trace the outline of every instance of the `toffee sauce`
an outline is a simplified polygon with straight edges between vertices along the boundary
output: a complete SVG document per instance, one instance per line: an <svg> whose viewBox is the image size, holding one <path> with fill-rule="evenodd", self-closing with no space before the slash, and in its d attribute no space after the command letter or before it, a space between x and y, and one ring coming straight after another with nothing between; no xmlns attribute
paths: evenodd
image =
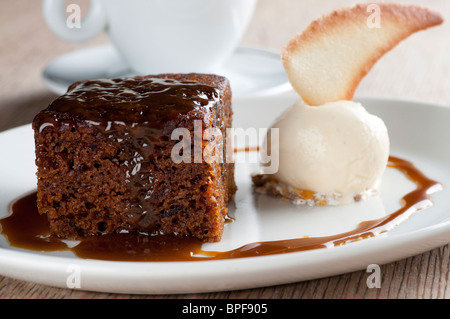
<svg viewBox="0 0 450 319"><path fill-rule="evenodd" d="M89 237L81 240L79 244L71 248L62 240L51 235L48 226L46 217L38 214L36 203L36 193L31 193L11 203L10 208L11 215L0 220L0 230L12 246L37 251L47 251L70 250L81 258L122 261L195 261L237 258L269 255L303 251L337 246L375 236L388 231L406 219L412 214L432 206L430 195L442 189L441 184L428 178L411 163L402 159L390 156L388 166L397 169L417 185L416 189L404 196L401 200L402 208L380 219L362 222L357 228L351 231L331 236L319 237L309 237L293 239L250 243L234 250L222 252L202 251L202 242L194 238L178 237L170 235L159 235L151 236L141 233L123 233Z"/></svg>

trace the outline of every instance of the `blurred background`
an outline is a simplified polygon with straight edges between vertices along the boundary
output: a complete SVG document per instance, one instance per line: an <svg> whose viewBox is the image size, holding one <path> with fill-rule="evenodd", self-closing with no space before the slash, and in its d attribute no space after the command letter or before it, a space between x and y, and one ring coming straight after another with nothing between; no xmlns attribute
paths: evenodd
<svg viewBox="0 0 450 319"><path fill-rule="evenodd" d="M94 39L85 43L79 44L68 43L56 37L46 26L42 16L41 1L0 0L0 130L30 122L37 111L45 107L56 95L45 86L42 80L42 71L51 61L62 54L88 47L105 44L109 41L106 35L102 34ZM356 93L357 96L371 96L428 102L450 105L450 0L397 0L397 2L425 5L440 12L447 21L441 26L413 35L380 60L361 84ZM242 41L242 46L254 47L279 53L284 44L295 34L300 31L314 19L337 8L355 3L355 1L343 0L259 0L253 19ZM88 11L90 0L72 0L66 2L80 5L82 13Z"/></svg>

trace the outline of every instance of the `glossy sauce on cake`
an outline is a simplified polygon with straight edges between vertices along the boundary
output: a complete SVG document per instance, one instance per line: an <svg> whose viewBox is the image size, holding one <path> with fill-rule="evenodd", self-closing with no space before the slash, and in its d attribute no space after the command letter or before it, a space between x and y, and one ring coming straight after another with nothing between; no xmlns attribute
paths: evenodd
<svg viewBox="0 0 450 319"><path fill-rule="evenodd" d="M114 122L121 124L125 123L129 125L141 123L145 123L154 129L163 129L167 122L175 120L181 114L185 114L202 107L212 106L212 102L217 102L220 97L220 91L215 87L195 81L179 80L172 79L136 77L136 78L105 79L85 81L73 84L66 93L55 100L40 117L37 126L52 124L57 125L53 118L45 115L51 112L55 112L80 117L84 120L88 120L93 125L102 125L106 133L110 129L110 125Z"/></svg>

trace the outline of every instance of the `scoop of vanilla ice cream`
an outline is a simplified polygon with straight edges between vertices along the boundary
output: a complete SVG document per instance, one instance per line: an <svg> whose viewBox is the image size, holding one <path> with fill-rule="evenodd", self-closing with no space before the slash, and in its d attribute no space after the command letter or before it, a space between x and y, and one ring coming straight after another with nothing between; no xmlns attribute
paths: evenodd
<svg viewBox="0 0 450 319"><path fill-rule="evenodd" d="M389 139L387 129L383 121L378 117L368 113L361 104L349 101L342 101L327 103L320 106L309 106L300 100L284 112L272 128L279 128L279 140L272 142L267 137L262 149L274 156L278 151L279 163L279 169L272 177L279 181L297 189L329 194L341 194L337 204L346 204L354 201L355 196L361 195L376 191L382 175L386 167L389 155Z"/></svg>

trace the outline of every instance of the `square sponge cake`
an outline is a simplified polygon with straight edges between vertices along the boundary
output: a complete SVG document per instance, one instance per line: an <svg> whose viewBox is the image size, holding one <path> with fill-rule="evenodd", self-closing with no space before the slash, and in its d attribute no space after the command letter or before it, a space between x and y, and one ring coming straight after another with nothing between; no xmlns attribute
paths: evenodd
<svg viewBox="0 0 450 319"><path fill-rule="evenodd" d="M194 237L206 242L213 242L221 239L229 202L236 190L234 179L234 163L225 161L229 157L226 140L226 131L232 124L231 90L227 78L216 75L191 73L187 74L165 74L113 79L81 81L72 85L64 95L60 96L34 118L33 125L35 136L37 175L37 204L39 213L47 215L52 233L60 238L73 239L104 234L135 231L153 234L171 234ZM213 161L207 157L215 152L222 152ZM183 155L182 159L174 160L174 154ZM187 134L173 134L178 128ZM218 134L204 134L212 130Z"/></svg>

